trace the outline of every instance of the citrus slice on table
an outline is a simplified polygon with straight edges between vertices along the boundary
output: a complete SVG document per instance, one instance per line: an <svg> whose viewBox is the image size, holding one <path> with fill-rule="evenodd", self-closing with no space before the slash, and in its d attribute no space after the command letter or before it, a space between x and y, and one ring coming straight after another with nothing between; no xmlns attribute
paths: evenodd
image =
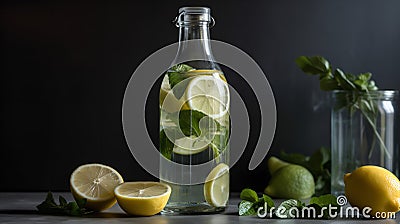
<svg viewBox="0 0 400 224"><path fill-rule="evenodd" d="M227 204L229 197L229 166L223 163L218 164L209 174L206 179L204 187L204 196L207 202L211 205L217 207L223 207Z"/></svg>
<svg viewBox="0 0 400 224"><path fill-rule="evenodd" d="M87 164L80 166L74 170L70 178L70 185L71 191L75 199L80 199L84 198L88 200L87 201L85 207L92 210L97 211L101 211L113 206L116 202L114 191L115 187L122 183L123 183L123 179L117 171L110 167L105 165L99 164Z"/></svg>
<svg viewBox="0 0 400 224"><path fill-rule="evenodd" d="M220 73L215 73L215 75L199 75L195 77L191 78L186 90L186 95L187 103L190 109L199 111L213 118L218 118L224 116L228 112L229 108L230 99L229 94L229 90L228 86L226 82L220 78Z"/></svg>
<svg viewBox="0 0 400 224"><path fill-rule="evenodd" d="M167 184L156 182L127 182L122 184L115 188L114 192L118 202L119 206L127 213L131 215L144 216L149 216L154 215L162 211L162 210L166 205L168 201L169 197L171 193L171 187Z"/></svg>

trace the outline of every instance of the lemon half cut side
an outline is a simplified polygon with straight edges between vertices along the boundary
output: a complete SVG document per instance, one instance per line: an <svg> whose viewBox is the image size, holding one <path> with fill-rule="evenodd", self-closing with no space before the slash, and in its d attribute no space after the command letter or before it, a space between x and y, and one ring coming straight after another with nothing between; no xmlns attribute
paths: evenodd
<svg viewBox="0 0 400 224"><path fill-rule="evenodd" d="M115 187L122 183L123 183L123 178L117 171L110 167L105 165L99 164L86 164L79 167L75 169L71 175L70 180L70 188L73 195L75 199L80 199L85 198L87 201L85 207L92 210L97 211L101 211L113 206L116 202L114 191Z"/></svg>
<svg viewBox="0 0 400 224"><path fill-rule="evenodd" d="M166 184L158 182L127 182L122 184L115 188L114 192L117 199L118 203L123 210L127 213L131 215L142 216L149 216L154 215L162 211L162 210L166 205L168 201L169 197L171 193L171 187Z"/></svg>

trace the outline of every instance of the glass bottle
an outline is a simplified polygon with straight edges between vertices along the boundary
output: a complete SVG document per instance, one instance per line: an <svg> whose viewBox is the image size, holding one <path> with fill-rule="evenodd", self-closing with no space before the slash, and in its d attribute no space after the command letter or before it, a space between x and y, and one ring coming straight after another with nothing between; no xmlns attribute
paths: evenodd
<svg viewBox="0 0 400 224"><path fill-rule="evenodd" d="M160 91L160 180L170 185L172 189L170 198L162 213L169 214L213 213L225 210L229 196L229 148L228 144L229 132L229 89L224 74L214 59L211 50L209 28L215 23L210 14L210 9L203 7L184 7L179 9L179 14L175 21L179 31L179 48L170 68L165 74ZM202 164L207 171L205 175L194 172Z"/></svg>

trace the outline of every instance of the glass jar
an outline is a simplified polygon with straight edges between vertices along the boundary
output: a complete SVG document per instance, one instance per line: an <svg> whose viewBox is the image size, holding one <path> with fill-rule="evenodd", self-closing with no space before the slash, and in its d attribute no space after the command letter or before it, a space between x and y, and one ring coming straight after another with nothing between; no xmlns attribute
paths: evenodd
<svg viewBox="0 0 400 224"><path fill-rule="evenodd" d="M375 165L384 167L399 176L399 134L398 91L386 90L374 91L369 93L352 91L333 91L332 96L334 104L331 113L331 148L332 152L331 193L337 195L344 194L344 183L343 178L344 174L349 173L361 166L366 165Z"/></svg>
<svg viewBox="0 0 400 224"><path fill-rule="evenodd" d="M179 30L179 46L177 54L170 68L165 74L160 91L160 180L170 185L172 189L170 198L162 214L180 214L211 213L223 211L227 205L229 196L229 149L228 143L229 135L229 102L230 98L228 84L222 71L213 58L210 43L209 27L213 25L214 21L210 15L210 9L203 7L186 7L179 9L179 14L175 22ZM209 168L203 176L194 172L195 168L206 163ZM187 61L186 58L195 58L196 60Z"/></svg>

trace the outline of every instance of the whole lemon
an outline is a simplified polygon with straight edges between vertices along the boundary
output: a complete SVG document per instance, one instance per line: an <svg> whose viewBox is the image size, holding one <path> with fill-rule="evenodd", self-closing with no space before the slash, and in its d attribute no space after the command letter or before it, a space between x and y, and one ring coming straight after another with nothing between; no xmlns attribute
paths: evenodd
<svg viewBox="0 0 400 224"><path fill-rule="evenodd" d="M358 168L352 172L344 175L345 191L346 196L351 205L362 209L365 207L371 207L371 215L375 216L376 212L396 212L400 210L400 183L398 178L391 172L381 167L369 165L367 166L363 166Z"/></svg>

